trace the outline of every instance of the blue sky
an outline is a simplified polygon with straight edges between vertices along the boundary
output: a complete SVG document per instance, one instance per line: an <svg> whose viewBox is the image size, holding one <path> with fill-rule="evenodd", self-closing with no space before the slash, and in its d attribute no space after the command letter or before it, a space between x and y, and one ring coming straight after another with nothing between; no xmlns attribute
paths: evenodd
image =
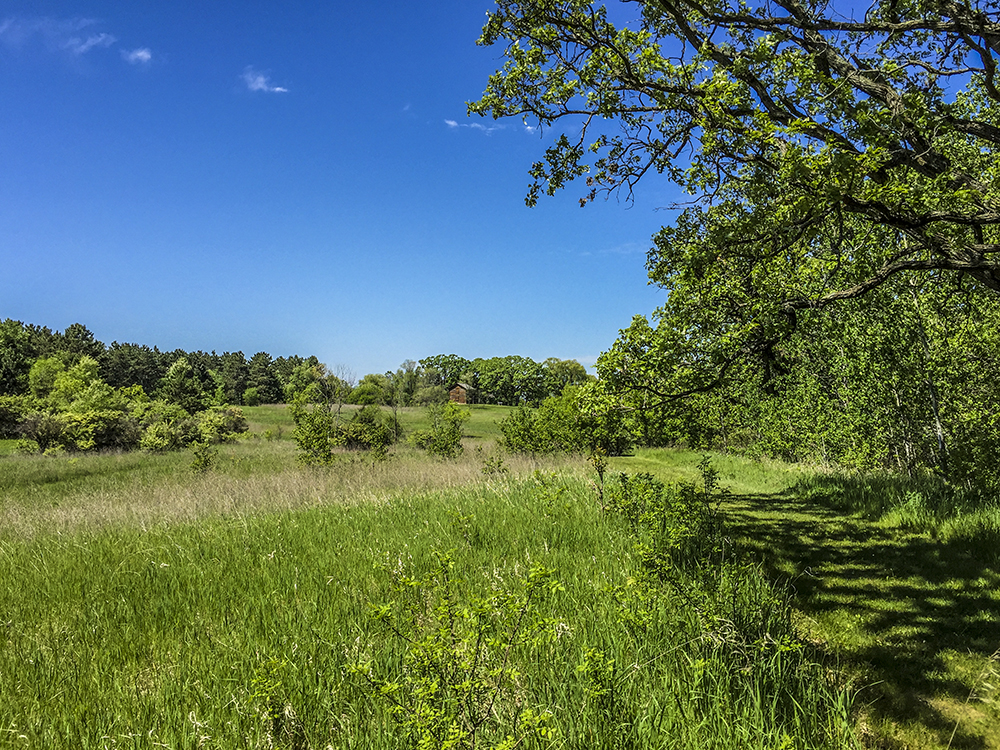
<svg viewBox="0 0 1000 750"><path fill-rule="evenodd" d="M540 157L549 138L514 122L467 118L465 102L479 97L503 50L474 46L490 2L476 0L364 3L243 2L235 3L8 2L0 10L0 316L61 329L82 322L99 338L175 348L310 355L361 374L394 369L405 359L450 352L470 358L508 355L573 358L590 365L635 314L648 314L663 301L663 291L646 285L644 262L651 235L671 214L657 210L676 199L666 182L647 182L633 206L614 199L579 208L580 185L529 210L523 203L531 161Z"/></svg>

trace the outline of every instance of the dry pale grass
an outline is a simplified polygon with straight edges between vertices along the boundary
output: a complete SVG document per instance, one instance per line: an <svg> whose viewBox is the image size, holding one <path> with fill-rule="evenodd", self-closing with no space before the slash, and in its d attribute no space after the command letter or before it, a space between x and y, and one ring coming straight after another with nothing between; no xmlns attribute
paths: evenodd
<svg viewBox="0 0 1000 750"><path fill-rule="evenodd" d="M330 505L350 506L365 503L377 503L428 492L446 491L479 483L529 476L536 470L582 472L586 465L581 457L559 456L549 457L503 456L506 473L484 476L482 458L469 450L459 458L446 461L432 459L421 453L408 452L377 464L360 455L348 456L328 467L305 467L292 464L286 470L241 475L218 472L202 474L178 472L166 481L150 484L139 483L82 491L61 500L58 504L12 504L0 509L0 526L4 534L23 538L46 534L61 534L117 527L146 528L190 522L209 516L246 515Z"/></svg>

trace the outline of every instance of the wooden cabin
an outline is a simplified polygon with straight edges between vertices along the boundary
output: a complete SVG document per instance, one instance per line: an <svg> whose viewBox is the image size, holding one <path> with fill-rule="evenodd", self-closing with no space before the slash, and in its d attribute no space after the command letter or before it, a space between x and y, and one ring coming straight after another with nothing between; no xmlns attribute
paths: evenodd
<svg viewBox="0 0 1000 750"><path fill-rule="evenodd" d="M457 383L454 387L449 390L449 400L454 403L463 404L469 403L469 395L472 390L471 386L463 383Z"/></svg>

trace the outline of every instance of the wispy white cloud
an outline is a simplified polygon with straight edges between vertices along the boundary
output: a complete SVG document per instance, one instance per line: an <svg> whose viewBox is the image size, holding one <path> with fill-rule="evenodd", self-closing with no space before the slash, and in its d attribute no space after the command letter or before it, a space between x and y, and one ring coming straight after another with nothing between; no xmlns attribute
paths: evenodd
<svg viewBox="0 0 1000 750"><path fill-rule="evenodd" d="M445 119L444 122L450 129L467 128L480 131L487 135L491 134L495 131L505 129L505 126L501 124L490 126L485 126L478 122L466 123L460 123L454 120L449 119Z"/></svg>
<svg viewBox="0 0 1000 750"><path fill-rule="evenodd" d="M90 35L85 40L80 37L71 37L65 41L62 47L75 55L82 55L94 48L106 48L114 44L118 39L110 34L102 32L102 33Z"/></svg>
<svg viewBox="0 0 1000 750"><path fill-rule="evenodd" d="M89 18L9 17L0 19L0 45L16 52L38 46L52 54L67 54L72 58L81 58L96 50L111 48L119 41L112 33L101 30L99 21ZM148 48L137 48L133 50L121 50L122 58L133 64L143 64L151 61L152 53Z"/></svg>
<svg viewBox="0 0 1000 750"><path fill-rule="evenodd" d="M148 64L152 58L152 51L148 48L137 48L133 50L121 50L122 59L131 64Z"/></svg>
<svg viewBox="0 0 1000 750"><path fill-rule="evenodd" d="M474 122L462 123L452 119L445 119L444 122L450 129L465 128L479 131L487 135L489 135L498 130L504 130L508 127L504 124L484 125L478 122ZM532 134L538 131L538 127L525 124L523 126L526 133Z"/></svg>
<svg viewBox="0 0 1000 750"><path fill-rule="evenodd" d="M0 40L7 48L18 49L24 47L33 40L40 40L49 51L66 50L70 41L75 39L77 44L84 44L83 40L75 36L85 29L96 24L95 20L86 18L64 19L56 19L45 17L9 17L0 21Z"/></svg>
<svg viewBox="0 0 1000 750"><path fill-rule="evenodd" d="M247 66L242 75L242 78L250 91L261 91L271 93L285 93L289 90L284 87L272 85L268 76L256 70L251 66Z"/></svg>

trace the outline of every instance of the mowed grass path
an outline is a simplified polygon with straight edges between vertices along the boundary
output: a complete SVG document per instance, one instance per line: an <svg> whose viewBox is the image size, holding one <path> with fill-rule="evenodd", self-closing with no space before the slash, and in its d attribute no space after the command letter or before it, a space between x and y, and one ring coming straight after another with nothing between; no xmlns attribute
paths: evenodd
<svg viewBox="0 0 1000 750"><path fill-rule="evenodd" d="M826 652L856 693L859 733L867 747L917 750L941 748L1000 749L1000 566L1000 549L985 549L983 544L944 541L931 533L915 533L888 522L880 522L833 506L837 494L828 492L827 503L814 500L808 485L821 471L813 467L775 462L752 462L736 456L712 455L723 485L734 493L723 506L727 530L746 556L764 561L770 577L788 590L799 616L798 625L804 636ZM695 481L697 457L688 451L639 450L633 455L612 460L614 471L646 471L670 481ZM855 479L839 474L837 482L847 488Z"/></svg>
<svg viewBox="0 0 1000 750"><path fill-rule="evenodd" d="M803 633L822 647L852 680L861 736L876 748L1000 748L1000 662L1000 572L963 545L935 540L929 535L885 526L798 498L793 490L779 494L735 496L725 509L729 531L754 556L766 561L772 579L783 583L793 596Z"/></svg>

